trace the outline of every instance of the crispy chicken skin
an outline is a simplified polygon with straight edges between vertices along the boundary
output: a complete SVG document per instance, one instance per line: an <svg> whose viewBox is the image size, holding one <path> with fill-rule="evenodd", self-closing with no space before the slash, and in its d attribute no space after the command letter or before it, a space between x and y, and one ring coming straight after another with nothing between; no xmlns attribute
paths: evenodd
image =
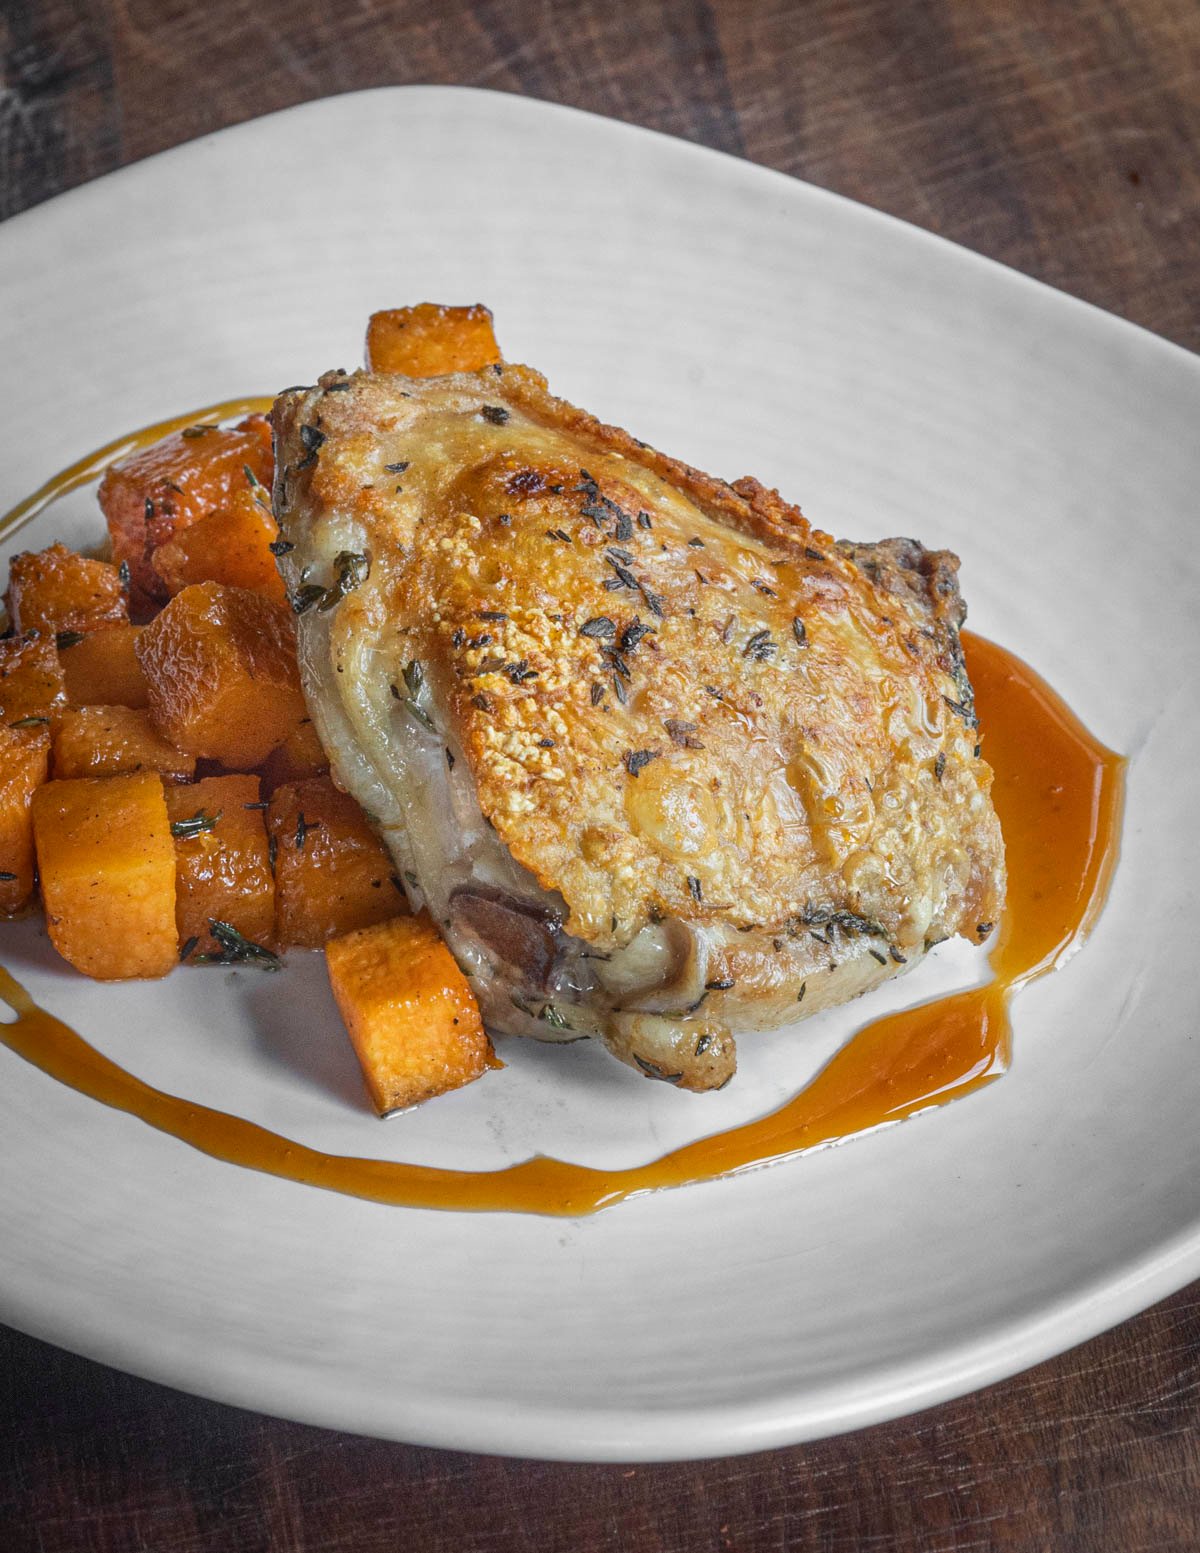
<svg viewBox="0 0 1200 1553"><path fill-rule="evenodd" d="M275 510L290 550L281 563L297 610L305 693L337 776L378 823L414 902L431 910L473 983L492 1029L562 1040L593 1034L633 1068L693 1090L720 1087L734 1072L736 1031L769 1027L844 1001L902 970L946 936L986 937L1004 902L1003 850L957 632L963 617L955 556L905 540L839 545L752 478L729 485L673 460L551 395L538 372L500 364L482 371L428 379L337 372L277 400Z"/></svg>

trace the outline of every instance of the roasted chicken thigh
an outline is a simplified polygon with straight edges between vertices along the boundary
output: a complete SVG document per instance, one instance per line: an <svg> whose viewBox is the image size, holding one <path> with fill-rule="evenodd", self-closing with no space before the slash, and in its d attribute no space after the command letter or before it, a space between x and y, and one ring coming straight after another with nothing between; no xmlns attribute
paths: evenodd
<svg viewBox="0 0 1200 1553"><path fill-rule="evenodd" d="M275 509L287 549L281 563L298 616L301 668L309 705L338 780L361 802L389 846L414 906L429 909L470 978L490 1029L558 1041L593 1035L632 1068L691 1090L721 1087L734 1072L736 1032L778 1025L849 999L909 966L950 934L986 938L1004 902L1004 853L957 630L963 618L955 557L904 539L838 544L752 478L729 485L674 460L554 397L535 370L503 364L431 379L339 371L277 400Z"/></svg>

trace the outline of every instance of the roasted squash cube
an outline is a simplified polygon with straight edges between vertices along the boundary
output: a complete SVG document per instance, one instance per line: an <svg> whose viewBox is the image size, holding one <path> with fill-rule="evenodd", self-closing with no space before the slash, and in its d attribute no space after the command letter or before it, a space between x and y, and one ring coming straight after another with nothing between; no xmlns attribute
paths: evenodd
<svg viewBox="0 0 1200 1553"><path fill-rule="evenodd" d="M205 516L179 531L154 552L152 565L171 596L190 584L212 581L256 591L282 604L286 601L286 591L270 546L278 537L278 527L273 517L265 488L235 490L225 508Z"/></svg>
<svg viewBox="0 0 1200 1553"><path fill-rule="evenodd" d="M185 961L194 954L219 954L222 947L212 936L208 926L211 920L228 923L248 941L266 948L274 938L275 891L263 811L259 807L259 778L241 774L206 778L196 783L166 788L166 805L173 832L176 860L176 923Z"/></svg>
<svg viewBox="0 0 1200 1553"><path fill-rule="evenodd" d="M264 416L252 415L234 427L200 425L169 436L121 461L106 472L99 489L99 499L111 536L114 563L128 562L135 591L144 600L166 600L168 591L152 565L153 552L176 533L202 517L227 506L234 491L250 488L250 478L269 489L274 475L270 427Z"/></svg>
<svg viewBox="0 0 1200 1553"><path fill-rule="evenodd" d="M481 370L502 360L493 330L492 313L484 305L452 306L425 303L371 315L367 335L367 362L372 371L398 373L413 377L428 377Z"/></svg>
<svg viewBox="0 0 1200 1553"><path fill-rule="evenodd" d="M496 1063L471 988L431 921L423 916L394 919L332 939L326 946L327 966L332 990L362 1069L371 1099L381 1116L468 1084Z"/></svg>
<svg viewBox="0 0 1200 1553"><path fill-rule="evenodd" d="M0 640L0 723L13 724L29 721L54 724L67 703L64 675L53 637L33 636Z"/></svg>
<svg viewBox="0 0 1200 1553"><path fill-rule="evenodd" d="M305 717L289 737L267 757L261 768L264 787L269 796L281 785L328 773L330 765L311 718Z"/></svg>
<svg viewBox="0 0 1200 1553"><path fill-rule="evenodd" d="M306 712L296 659L293 618L289 610L251 591L205 582L183 589L145 629L136 645L137 656L149 683L149 711L159 733L182 751L214 759L233 770L256 766L295 729Z"/></svg>
<svg viewBox="0 0 1200 1553"><path fill-rule="evenodd" d="M0 912L12 912L22 906L32 893L34 882L34 855L31 805L33 794L47 780L50 736L46 727L13 728L0 726Z"/></svg>
<svg viewBox="0 0 1200 1553"><path fill-rule="evenodd" d="M276 906L276 939L282 947L319 948L332 936L407 912L406 900L394 880L391 858L353 799L335 788L329 777L316 777L277 788L268 808L268 828L275 844Z"/></svg>
<svg viewBox="0 0 1200 1553"><path fill-rule="evenodd" d="M59 953L80 971L100 980L162 977L176 964L175 859L161 780L154 772L142 772L114 777L47 782L33 794L32 811L34 842L49 935Z"/></svg>
<svg viewBox="0 0 1200 1553"><path fill-rule="evenodd" d="M128 622L127 591L116 566L84 556L57 543L39 552L22 552L10 561L7 607L12 625L18 634L91 631L109 624Z"/></svg>
<svg viewBox="0 0 1200 1553"><path fill-rule="evenodd" d="M104 705L65 710L53 735L53 772L56 779L109 776L143 770L156 771L168 781L186 782L195 774L196 758L178 750L155 731L147 710Z"/></svg>
<svg viewBox="0 0 1200 1553"><path fill-rule="evenodd" d="M149 689L134 649L143 628L125 623L85 634L79 641L62 642L58 648L68 698L74 706L115 705L144 709L148 704Z"/></svg>

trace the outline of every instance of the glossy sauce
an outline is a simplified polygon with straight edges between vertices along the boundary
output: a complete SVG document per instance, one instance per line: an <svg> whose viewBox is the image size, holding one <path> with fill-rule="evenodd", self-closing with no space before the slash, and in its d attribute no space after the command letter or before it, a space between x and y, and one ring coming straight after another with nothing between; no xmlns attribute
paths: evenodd
<svg viewBox="0 0 1200 1553"><path fill-rule="evenodd" d="M1125 762L1097 742L1039 676L1003 648L967 633L964 643L982 725L985 755L996 773L993 796L1005 836L1009 878L1007 907L990 959L994 977L988 985L881 1018L858 1032L803 1091L770 1115L673 1151L642 1167L603 1171L545 1157L489 1172L466 1172L320 1153L243 1120L155 1090L110 1061L33 1000L0 968L0 997L18 1017L0 1028L0 1042L54 1078L218 1158L306 1184L390 1205L571 1215L591 1212L637 1193L719 1177L899 1120L973 1091L1004 1073L1010 1059L1009 999L1023 984L1056 968L1082 943L1104 904L1117 855ZM57 496L88 482L118 457L197 420L225 419L261 408L268 401L237 401L161 424L110 446L50 482L0 524L0 535L26 521Z"/></svg>

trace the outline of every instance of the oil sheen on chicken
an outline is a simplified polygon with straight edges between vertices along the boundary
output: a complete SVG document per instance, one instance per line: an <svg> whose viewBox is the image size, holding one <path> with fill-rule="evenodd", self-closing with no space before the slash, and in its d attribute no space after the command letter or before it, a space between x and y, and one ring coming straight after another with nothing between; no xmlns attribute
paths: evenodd
<svg viewBox="0 0 1200 1553"><path fill-rule="evenodd" d="M429 909L471 980L491 1030L558 1041L594 1036L631 1067L689 1089L716 1089L733 1075L736 1032L775 1026L849 999L913 964L931 945L955 933L982 940L1000 913L1004 891L1003 849L957 632L963 616L955 557L906 540L838 544L752 478L729 485L675 461L552 396L536 371L509 365L432 379L334 372L277 400L275 508L289 551L282 564L298 614L302 668L308 701L339 781L358 798L387 841L414 905Z"/></svg>

